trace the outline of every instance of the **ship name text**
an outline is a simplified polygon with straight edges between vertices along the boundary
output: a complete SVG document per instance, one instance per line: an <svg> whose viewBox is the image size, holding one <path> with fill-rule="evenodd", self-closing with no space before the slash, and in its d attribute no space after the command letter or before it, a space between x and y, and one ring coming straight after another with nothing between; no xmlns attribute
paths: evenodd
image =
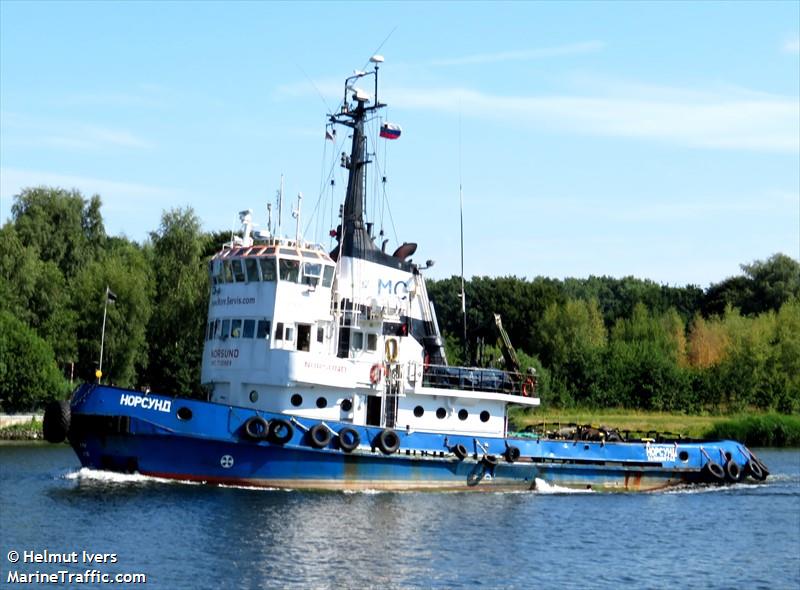
<svg viewBox="0 0 800 590"><path fill-rule="evenodd" d="M119 403L123 406L138 407L143 409L154 410L167 413L171 412L171 400L160 399L152 397L129 394L121 394Z"/></svg>

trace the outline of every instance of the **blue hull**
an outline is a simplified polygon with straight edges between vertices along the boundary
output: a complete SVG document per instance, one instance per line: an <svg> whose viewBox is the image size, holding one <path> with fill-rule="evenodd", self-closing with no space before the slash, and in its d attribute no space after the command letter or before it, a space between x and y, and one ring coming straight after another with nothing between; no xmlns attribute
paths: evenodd
<svg viewBox="0 0 800 590"><path fill-rule="evenodd" d="M84 385L72 395L69 439L84 467L117 471L133 471L152 476L226 484L309 489L399 489L533 490L537 479L555 485L603 490L651 490L683 483L717 481L706 465L711 461L723 466L732 461L741 467L741 477L748 475L750 462L756 460L747 448L733 441L654 444L635 442L601 442L550 440L527 438L494 438L398 431L399 449L389 455L379 448L382 429L328 421L323 427L331 433L324 446L315 445L310 431L319 421L199 401L150 395L104 386ZM248 434L247 425L259 416L269 422L285 421L291 427L281 432L284 442ZM342 449L336 434L344 428L355 429L362 444L349 452ZM458 444L468 453L462 458L455 450ZM519 458L509 451L510 446L519 449Z"/></svg>

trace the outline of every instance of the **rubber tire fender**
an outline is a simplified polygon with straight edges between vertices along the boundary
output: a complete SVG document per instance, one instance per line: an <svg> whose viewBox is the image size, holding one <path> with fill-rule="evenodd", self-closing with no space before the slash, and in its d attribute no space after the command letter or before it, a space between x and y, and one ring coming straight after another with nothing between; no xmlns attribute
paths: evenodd
<svg viewBox="0 0 800 590"><path fill-rule="evenodd" d="M450 451L457 457L459 461L463 460L467 457L468 453L467 449L464 445L459 443L450 448Z"/></svg>
<svg viewBox="0 0 800 590"><path fill-rule="evenodd" d="M506 462L513 463L520 459L521 453L518 447L512 445L508 445L504 453L505 459L508 461Z"/></svg>
<svg viewBox="0 0 800 590"><path fill-rule="evenodd" d="M358 447L360 443L360 435L356 429L349 427L344 427L339 430L338 435L338 439L339 447L346 453L350 453Z"/></svg>
<svg viewBox="0 0 800 590"><path fill-rule="evenodd" d="M486 465L492 468L498 465L498 457L492 454L487 454L482 457L481 461Z"/></svg>
<svg viewBox="0 0 800 590"><path fill-rule="evenodd" d="M269 424L267 438L272 444L282 445L288 442L294 436L294 429L290 422L282 419L274 419Z"/></svg>
<svg viewBox="0 0 800 590"><path fill-rule="evenodd" d="M400 439L397 433L392 429L386 427L376 438L376 446L386 455L390 455L396 452L400 447Z"/></svg>
<svg viewBox="0 0 800 590"><path fill-rule="evenodd" d="M719 464L712 460L709 460L702 469L703 472L707 474L709 481L714 482L720 482L725 480L725 470Z"/></svg>
<svg viewBox="0 0 800 590"><path fill-rule="evenodd" d="M51 402L46 406L43 418L43 435L46 440L51 443L60 443L64 441L69 433L71 418L71 411L69 402L65 400L57 400Z"/></svg>
<svg viewBox="0 0 800 590"><path fill-rule="evenodd" d="M758 461L751 459L746 463L745 467L745 471L758 481L762 481L766 479L766 475L764 471Z"/></svg>
<svg viewBox="0 0 800 590"><path fill-rule="evenodd" d="M252 416L246 420L243 426L243 430L247 438L254 440L262 440L266 438L269 430L270 425L268 421L261 416L255 415L257 416Z"/></svg>
<svg viewBox="0 0 800 590"><path fill-rule="evenodd" d="M743 471L741 466L735 461L732 459L725 464L725 473L726 477L730 482L735 483L741 481L743 475Z"/></svg>
<svg viewBox="0 0 800 590"><path fill-rule="evenodd" d="M311 446L320 449L327 447L332 438L332 434L329 428L322 423L318 423L308 431L309 439Z"/></svg>

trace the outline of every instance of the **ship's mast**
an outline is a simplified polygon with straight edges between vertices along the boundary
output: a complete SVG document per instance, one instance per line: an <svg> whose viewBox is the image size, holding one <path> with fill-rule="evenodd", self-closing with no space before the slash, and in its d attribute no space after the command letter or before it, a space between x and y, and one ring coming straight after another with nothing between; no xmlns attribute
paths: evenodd
<svg viewBox="0 0 800 590"><path fill-rule="evenodd" d="M352 145L350 155L342 154L342 165L349 170L347 187L342 216L342 223L337 235L341 255L349 256L369 250L378 250L367 230L364 221L364 209L367 156L367 147L364 124L369 115L385 106L377 100L379 64L383 62L383 57L375 55L369 60L374 66L373 70L368 72L358 71L346 79L344 99L340 112L329 116L331 122L347 126L352 130ZM369 76L374 76L374 98L359 88L355 87L356 81ZM356 104L353 108L351 100Z"/></svg>

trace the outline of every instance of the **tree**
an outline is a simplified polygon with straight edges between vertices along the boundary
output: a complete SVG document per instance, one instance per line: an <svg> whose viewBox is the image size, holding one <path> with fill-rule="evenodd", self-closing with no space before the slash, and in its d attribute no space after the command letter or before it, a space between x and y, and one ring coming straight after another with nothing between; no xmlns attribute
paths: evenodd
<svg viewBox="0 0 800 590"><path fill-rule="evenodd" d="M767 311L778 311L783 304L791 299L800 297L800 263L788 256L778 253L763 261L758 260L740 266L745 274L728 278L709 287L702 304L703 313L707 317L713 314L722 315L728 306L738 308L745 315L755 315Z"/></svg>
<svg viewBox="0 0 800 590"><path fill-rule="evenodd" d="M137 245L121 238L115 238L108 241L109 247L105 254L82 269L74 279L72 287L72 298L75 308L79 346L78 357L78 375L85 380L92 380L100 359L100 345L102 333L102 322L107 287L115 294L116 300L108 305L107 312L103 366L104 382L111 382L123 386L139 385L147 363L148 344L146 334L152 311L153 281L150 265L143 250Z"/></svg>
<svg viewBox="0 0 800 590"><path fill-rule="evenodd" d="M159 231L151 233L152 253L155 287L154 309L148 328L148 339L150 343L149 382L153 389L173 394L200 395L200 368L205 329L205 319L209 286L206 262L202 256L205 240L201 232L199 219L191 208L170 210L163 214Z"/></svg>
<svg viewBox="0 0 800 590"><path fill-rule="evenodd" d="M608 370L605 391L611 400L617 400L617 404L626 407L651 410L686 410L692 402L690 374L680 367L685 359L685 340L682 321L674 309L659 315L652 314L643 304L637 303L630 319L618 320L611 333L607 359Z"/></svg>
<svg viewBox="0 0 800 590"><path fill-rule="evenodd" d="M0 311L0 403L4 411L13 412L32 410L42 406L48 401L62 397L68 392L68 386L58 370L52 351L46 342L40 338L27 326L7 311Z"/></svg>
<svg viewBox="0 0 800 590"><path fill-rule="evenodd" d="M59 268L54 262L41 260L36 249L23 244L12 224L6 224L0 231L0 309L6 309L30 327L49 344L55 355L57 363L62 366L74 360L76 352L75 321L67 292L67 281Z"/></svg>
<svg viewBox="0 0 800 590"><path fill-rule="evenodd" d="M21 193L15 196L15 202L12 206L12 216L15 228L22 243L26 246L34 248L42 261L52 261L67 278L73 276L79 268L95 257L104 245L105 233L100 212L101 202L99 196L95 195L88 201L84 199L80 192L46 187L24 188Z"/></svg>
<svg viewBox="0 0 800 590"><path fill-rule="evenodd" d="M602 397L600 389L603 369L603 354L606 344L606 332L602 316L595 300L587 301L570 299L563 304L553 303L545 310L538 327L542 363L551 370L553 380L563 384L569 397L577 403L586 403L591 399Z"/></svg>

